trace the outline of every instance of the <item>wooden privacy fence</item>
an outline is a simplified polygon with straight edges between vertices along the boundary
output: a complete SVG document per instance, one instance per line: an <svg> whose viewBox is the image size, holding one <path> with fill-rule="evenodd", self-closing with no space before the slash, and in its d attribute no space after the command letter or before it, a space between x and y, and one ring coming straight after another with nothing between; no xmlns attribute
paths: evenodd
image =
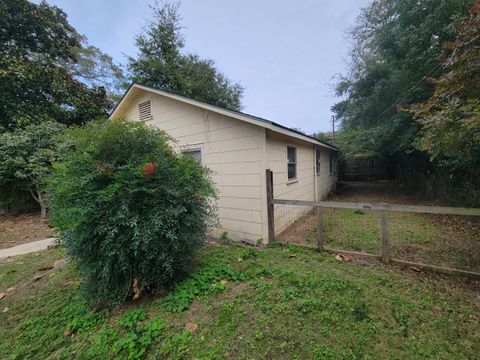
<svg viewBox="0 0 480 360"><path fill-rule="evenodd" d="M396 263L409 266L413 266L430 270L447 273L454 273L476 278L480 278L480 273L458 269L414 262L398 259L391 258L391 246L389 238L389 218L388 213L392 211L399 212L405 212L473 216L480 216L480 208L444 207L408 205L401 205L381 203L358 203L326 201L316 201L275 199L273 195L273 173L268 168L266 171L267 190L268 222L268 241L271 242L275 241L274 218L274 205L286 205L303 206L317 209L317 221L316 250L322 251L379 258L384 263ZM380 222L380 254L374 254L328 248L324 246L323 221L323 208L342 209L371 210L376 210L380 212L379 220Z"/></svg>
<svg viewBox="0 0 480 360"><path fill-rule="evenodd" d="M340 174L342 180L349 181L356 181L360 180L364 181L373 180L381 180L387 178L387 171L385 163L378 158L374 157L352 157L344 160L342 164Z"/></svg>

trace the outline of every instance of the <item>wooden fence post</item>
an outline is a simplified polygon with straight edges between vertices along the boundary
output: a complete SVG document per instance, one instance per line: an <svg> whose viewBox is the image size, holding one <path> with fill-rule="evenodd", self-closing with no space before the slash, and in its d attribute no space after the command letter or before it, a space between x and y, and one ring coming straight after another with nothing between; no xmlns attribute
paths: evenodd
<svg viewBox="0 0 480 360"><path fill-rule="evenodd" d="M389 238L388 229L388 218L387 211L383 210L381 212L380 210L381 230L381 258L382 262L387 263L389 263L391 259L390 250Z"/></svg>
<svg viewBox="0 0 480 360"><path fill-rule="evenodd" d="M318 251L322 251L324 250L323 227L323 207L318 206L317 209L317 249Z"/></svg>
<svg viewBox="0 0 480 360"><path fill-rule="evenodd" d="M268 243L271 243L275 241L274 222L274 215L273 192L273 173L270 169L266 169L266 181L267 203L267 207L268 229Z"/></svg>

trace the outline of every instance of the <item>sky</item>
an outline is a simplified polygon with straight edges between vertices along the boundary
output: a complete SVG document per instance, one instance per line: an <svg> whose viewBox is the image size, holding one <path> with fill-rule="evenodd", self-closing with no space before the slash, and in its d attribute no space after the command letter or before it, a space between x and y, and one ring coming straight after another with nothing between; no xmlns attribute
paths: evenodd
<svg viewBox="0 0 480 360"><path fill-rule="evenodd" d="M334 93L335 76L347 73L349 42L346 32L354 23L361 10L371 0L301 0L295 1L275 0L182 0L180 9L187 52L194 52L202 57L215 60L217 68L233 81L238 82L245 88L242 111L311 133L319 131L331 131L331 106L339 100ZM60 7L67 13L69 21L80 33L88 37L89 42L114 58L116 62L126 64L126 55L136 55L134 38L150 21L152 12L149 7L154 0L46 0L51 4Z"/></svg>

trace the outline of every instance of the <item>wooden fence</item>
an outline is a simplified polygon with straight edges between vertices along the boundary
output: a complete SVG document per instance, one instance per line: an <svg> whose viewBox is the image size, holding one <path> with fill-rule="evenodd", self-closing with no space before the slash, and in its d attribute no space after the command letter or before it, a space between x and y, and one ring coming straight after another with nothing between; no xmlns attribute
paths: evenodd
<svg viewBox="0 0 480 360"><path fill-rule="evenodd" d="M268 241L271 242L275 241L274 222L274 205L278 204L300 206L304 206L317 209L317 222L316 251L326 251L351 255L379 258L384 263L395 263L409 266L413 266L439 272L457 274L463 275L475 278L480 278L480 273L458 269L413 262L391 258L391 247L389 237L389 220L388 211L436 214L465 215L463 216L480 216L480 208L444 207L408 205L400 205L381 203L355 203L345 202L292 200L282 199L275 199L273 195L273 173L268 169L266 169L268 217ZM346 209L371 210L376 210L380 211L380 254L374 254L328 248L324 246L323 225L323 208ZM305 247L313 248L312 247L303 245Z"/></svg>
<svg viewBox="0 0 480 360"><path fill-rule="evenodd" d="M355 181L362 180L360 181L377 180L385 180L387 177L387 171L385 163L379 159L375 157L354 157L345 159L342 163L340 171L340 176L341 180L350 181Z"/></svg>

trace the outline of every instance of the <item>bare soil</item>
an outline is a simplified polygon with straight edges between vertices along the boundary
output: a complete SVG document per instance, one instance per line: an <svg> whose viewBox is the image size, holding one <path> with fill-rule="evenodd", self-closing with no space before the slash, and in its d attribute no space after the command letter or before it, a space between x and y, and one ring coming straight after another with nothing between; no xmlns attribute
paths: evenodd
<svg viewBox="0 0 480 360"><path fill-rule="evenodd" d="M42 219L39 212L37 213L29 213L10 215L0 215L0 249L3 249L26 243L51 237L55 235L54 229L48 226L48 220Z"/></svg>
<svg viewBox="0 0 480 360"><path fill-rule="evenodd" d="M401 204L416 205L436 205L436 203L433 199L411 194L406 191L392 182L386 181L359 181L355 182L348 182L340 183L338 190L329 200L335 201L377 203Z"/></svg>

